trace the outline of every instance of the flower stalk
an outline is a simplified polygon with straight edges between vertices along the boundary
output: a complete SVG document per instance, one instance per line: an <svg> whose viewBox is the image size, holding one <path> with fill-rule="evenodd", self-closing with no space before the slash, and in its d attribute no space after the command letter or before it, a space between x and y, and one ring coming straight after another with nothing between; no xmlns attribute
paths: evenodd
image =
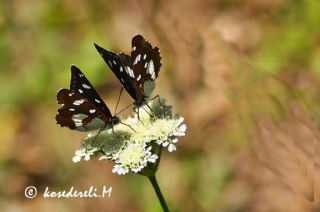
<svg viewBox="0 0 320 212"><path fill-rule="evenodd" d="M169 212L169 210L165 200L162 194L159 186L156 179L155 174L154 174L150 176L148 176L148 178L150 181L156 193L161 205L163 209L163 211L168 212Z"/></svg>

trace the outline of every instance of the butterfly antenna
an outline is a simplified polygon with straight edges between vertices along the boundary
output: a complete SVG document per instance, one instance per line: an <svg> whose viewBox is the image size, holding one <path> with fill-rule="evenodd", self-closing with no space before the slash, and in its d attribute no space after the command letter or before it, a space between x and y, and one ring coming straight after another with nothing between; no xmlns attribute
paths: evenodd
<svg viewBox="0 0 320 212"><path fill-rule="evenodd" d="M121 94L122 96L123 87L122 85L119 96L118 95L117 105L116 103L115 113L113 114L116 114L117 108L120 100Z"/></svg>
<svg viewBox="0 0 320 212"><path fill-rule="evenodd" d="M130 107L135 103L132 103L126 107L116 114L114 115L116 116Z"/></svg>

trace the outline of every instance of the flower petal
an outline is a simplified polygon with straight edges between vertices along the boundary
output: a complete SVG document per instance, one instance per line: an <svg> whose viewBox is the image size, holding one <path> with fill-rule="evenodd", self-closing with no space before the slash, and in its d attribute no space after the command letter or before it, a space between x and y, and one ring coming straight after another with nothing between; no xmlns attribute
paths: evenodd
<svg viewBox="0 0 320 212"><path fill-rule="evenodd" d="M176 146L175 145L171 143L168 147L168 151L171 152L176 151Z"/></svg>

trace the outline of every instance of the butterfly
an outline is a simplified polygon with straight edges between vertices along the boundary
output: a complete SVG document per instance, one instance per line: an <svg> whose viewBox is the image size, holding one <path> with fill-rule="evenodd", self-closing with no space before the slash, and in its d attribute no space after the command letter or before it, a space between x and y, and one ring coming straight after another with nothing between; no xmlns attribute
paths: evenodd
<svg viewBox="0 0 320 212"><path fill-rule="evenodd" d="M155 86L154 82L158 75L160 70L161 64L160 59L161 61L160 51L158 47L154 47L140 35L136 35L132 40L132 50L130 56L126 54L122 53L116 54L105 49L96 44L94 44L97 50L100 54L109 67L116 76L129 94L134 100L134 105L138 108L145 104Z"/></svg>
<svg viewBox="0 0 320 212"><path fill-rule="evenodd" d="M58 104L63 104L63 107L58 108L58 112L55 118L58 124L64 127L68 127L73 130L84 131L89 131L99 129L103 129L107 127L111 127L120 122L120 120L117 116L113 116L103 100L98 94L89 81L77 66L71 65L71 74L70 89L62 88L57 93L57 100Z"/></svg>

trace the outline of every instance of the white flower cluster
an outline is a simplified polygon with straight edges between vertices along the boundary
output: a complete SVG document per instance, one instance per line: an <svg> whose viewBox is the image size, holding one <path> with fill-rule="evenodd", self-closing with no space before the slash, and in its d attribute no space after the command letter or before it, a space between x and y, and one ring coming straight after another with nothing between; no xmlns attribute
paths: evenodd
<svg viewBox="0 0 320 212"><path fill-rule="evenodd" d="M187 128L185 124L183 124L184 118L179 116L172 116L171 107L169 106L165 106L157 100L154 100L149 103L151 110L146 106L139 108L139 116L137 114L122 121L123 124L119 124L110 129L102 131L100 134L90 134L87 138L83 140L81 149L76 151L73 161L77 162L84 158L84 160L88 160L96 153L101 152L105 153L98 160L104 159L111 160L115 162L112 172L120 175L132 172L137 173L147 166L148 163L155 163L159 156L155 154L152 148L152 144L157 144L168 149L169 153L176 150L176 144L179 136L184 136Z"/></svg>
<svg viewBox="0 0 320 212"><path fill-rule="evenodd" d="M128 173L130 170L133 172L137 173L143 169L147 164L148 162L153 163L155 163L158 158L157 154L152 154L151 150L151 146L147 147L146 144L135 143L131 143L123 149L113 156L113 159L116 163L112 171L114 173L118 173L119 175Z"/></svg>

